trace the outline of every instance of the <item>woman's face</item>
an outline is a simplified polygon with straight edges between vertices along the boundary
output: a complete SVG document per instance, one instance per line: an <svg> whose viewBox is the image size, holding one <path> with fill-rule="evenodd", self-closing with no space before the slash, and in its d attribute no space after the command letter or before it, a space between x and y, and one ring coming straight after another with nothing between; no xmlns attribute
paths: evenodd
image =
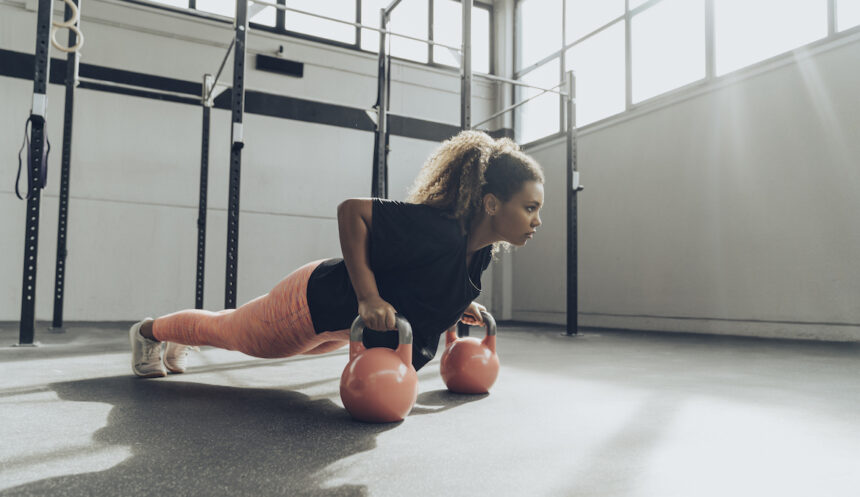
<svg viewBox="0 0 860 497"><path fill-rule="evenodd" d="M527 181L523 186L509 201L497 204L498 208L491 217L493 229L502 240L517 246L524 246L528 240L532 238L537 227L542 225L539 212L544 202L544 189L542 184L536 181Z"/></svg>

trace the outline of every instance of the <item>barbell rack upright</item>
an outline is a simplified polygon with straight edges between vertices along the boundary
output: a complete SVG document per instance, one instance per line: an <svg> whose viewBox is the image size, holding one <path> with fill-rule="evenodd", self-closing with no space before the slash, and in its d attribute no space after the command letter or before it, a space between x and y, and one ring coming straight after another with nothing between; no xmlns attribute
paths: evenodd
<svg viewBox="0 0 860 497"><path fill-rule="evenodd" d="M389 148L388 112L390 87L390 59L386 51L387 35L386 31L389 13L384 7L380 12L380 26L383 30L379 33L380 41L379 45L378 62L377 95L377 116L374 137L374 147L372 177L371 197L387 198L388 182L387 159Z"/></svg>
<svg viewBox="0 0 860 497"><path fill-rule="evenodd" d="M54 299L52 328L56 333L63 329L64 292L67 251L68 215L69 205L71 159L73 128L73 119L75 88L77 81L78 58L77 51L72 51L67 54L65 80L65 91L62 156L60 191L58 213L57 243L54 290ZM68 30L68 46L75 46L77 42L77 36L74 30ZM72 14L70 6L65 5L65 19L71 18ZM72 0L74 4L80 7L80 0Z"/></svg>
<svg viewBox="0 0 860 497"><path fill-rule="evenodd" d="M567 117L566 128L567 211L567 299L566 310L567 316L566 335L571 336L578 336L578 277L577 194L582 188L579 182L579 176L577 166L576 115L575 88L575 75L573 71L567 71L566 76L567 89L566 104L566 113Z"/></svg>
<svg viewBox="0 0 860 497"><path fill-rule="evenodd" d="M195 309L203 309L204 295L205 270L206 230L208 195L208 177L210 132L212 97L212 93L215 88L215 80L210 74L206 74L203 79L202 92L202 124L201 157L198 211L197 225L198 229L196 278L195 283Z"/></svg>
<svg viewBox="0 0 860 497"><path fill-rule="evenodd" d="M38 0L37 31L34 59L33 100L30 117L31 137L29 148L28 172L32 182L29 186L29 195L27 200L26 223L24 238L24 251L22 289L21 316L19 327L19 346L34 346L36 285L41 188L41 180L42 168L48 165L42 163L45 138L45 120L47 105L46 89L49 77L50 36L52 7L52 0Z"/></svg>
<svg viewBox="0 0 860 497"><path fill-rule="evenodd" d="M236 1L233 84L231 99L232 120L230 165L228 199L227 251L226 256L225 287L225 309L232 309L236 307L237 276L238 270L239 210L242 149L244 145L243 135L244 76L245 70L246 36L248 28L247 1Z"/></svg>

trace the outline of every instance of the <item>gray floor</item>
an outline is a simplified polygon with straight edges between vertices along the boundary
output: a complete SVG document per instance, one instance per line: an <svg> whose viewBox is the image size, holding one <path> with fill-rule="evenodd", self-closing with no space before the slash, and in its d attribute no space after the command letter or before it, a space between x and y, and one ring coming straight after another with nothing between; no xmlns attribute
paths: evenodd
<svg viewBox="0 0 860 497"><path fill-rule="evenodd" d="M559 327L501 324L499 333L500 379L488 396L465 396L448 393L438 374L438 358L419 372L420 394L412 414L401 424L371 425L351 421L338 397L338 379L346 360L345 350L323 356L273 360L254 359L238 353L207 348L193 355L189 373L151 381L131 377L125 325L71 325L65 334L50 334L41 325L37 333L41 348L10 348L17 340L17 322L0 325L0 495L165 495L578 496L757 496L858 496L860 481L860 344L837 344L625 332L586 333L580 338L561 337Z"/></svg>

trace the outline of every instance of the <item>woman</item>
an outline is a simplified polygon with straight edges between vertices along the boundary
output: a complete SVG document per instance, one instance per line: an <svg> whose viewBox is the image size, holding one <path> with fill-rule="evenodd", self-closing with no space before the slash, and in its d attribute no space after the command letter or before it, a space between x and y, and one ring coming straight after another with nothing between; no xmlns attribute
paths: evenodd
<svg viewBox="0 0 860 497"><path fill-rule="evenodd" d="M211 345L265 358L325 353L348 344L350 324L360 314L367 328L384 331L364 333L365 346L397 347L397 334L395 330L395 312L405 315L413 328L413 365L417 371L434 357L441 334L460 320L471 325L484 325L479 311L486 309L473 301L481 292L481 275L501 246L524 246L541 223L539 213L544 201L542 168L507 137L495 140L480 131L465 131L442 143L422 167L405 203L382 199L347 199L337 207L338 225L343 258L314 261L294 271L269 292L231 311L184 310L152 320L148 317L130 328L133 373L141 377L166 376L166 369L175 373L184 372L190 346ZM167 343L163 358L161 352L163 342Z"/></svg>

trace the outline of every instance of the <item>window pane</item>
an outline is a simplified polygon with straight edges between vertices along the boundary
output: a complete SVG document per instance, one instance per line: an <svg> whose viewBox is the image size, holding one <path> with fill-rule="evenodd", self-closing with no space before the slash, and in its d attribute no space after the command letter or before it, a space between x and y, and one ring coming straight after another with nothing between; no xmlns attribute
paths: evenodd
<svg viewBox="0 0 860 497"><path fill-rule="evenodd" d="M461 46L462 14L462 4L452 0L434 0L434 40L452 46ZM472 29L471 33L472 45L472 68L474 72L489 73L490 50L489 45L489 10L473 7L472 12ZM444 47L434 46L434 62L455 67L460 67L460 54Z"/></svg>
<svg viewBox="0 0 860 497"><path fill-rule="evenodd" d="M267 26L276 27L276 16L277 10L273 7L266 7L257 14L250 17L250 22ZM254 9L255 4L249 2L249 15L251 15L250 9Z"/></svg>
<svg viewBox="0 0 860 497"><path fill-rule="evenodd" d="M196 5L197 10L208 12L232 18L234 18L236 6L235 0L197 0Z"/></svg>
<svg viewBox="0 0 860 497"><path fill-rule="evenodd" d="M715 25L716 69L718 76L790 50L823 37L827 36L827 0L793 0L789 2L782 0L715 0Z"/></svg>
<svg viewBox="0 0 860 497"><path fill-rule="evenodd" d="M556 93L546 93L516 109L516 129L515 133L518 142L523 143L530 142L560 131L559 113L560 99ZM521 77L522 82L545 88L551 88L560 82L559 59L555 58ZM520 102L539 93L539 90L517 86L516 101Z"/></svg>
<svg viewBox="0 0 860 497"><path fill-rule="evenodd" d="M631 27L632 47L632 63L633 101L638 102L705 77L705 15L704 0L665 0L632 17Z"/></svg>
<svg viewBox="0 0 860 497"><path fill-rule="evenodd" d="M285 11L285 26L288 30L347 43L355 43L355 27L290 11ZM351 22L355 22L355 0L327 0L322 2L313 0L286 0L286 6L292 8L322 15Z"/></svg>
<svg viewBox="0 0 860 497"><path fill-rule="evenodd" d="M625 4L624 0L566 0L566 42L571 43L624 14Z"/></svg>
<svg viewBox="0 0 860 497"><path fill-rule="evenodd" d="M427 0L410 0L401 2L391 13L389 31L422 39L428 39L428 20L429 6ZM390 52L392 56L428 63L428 44L396 36L390 36Z"/></svg>
<svg viewBox="0 0 860 497"><path fill-rule="evenodd" d="M841 31L855 26L860 25L860 1L856 0L837 0L837 29Z"/></svg>
<svg viewBox="0 0 860 497"><path fill-rule="evenodd" d="M622 20L598 34L571 48L566 55L567 68L575 70L576 80L576 126L583 126L625 110L625 36L624 21Z"/></svg>
<svg viewBox="0 0 860 497"><path fill-rule="evenodd" d="M361 0L361 24L379 28L380 26L380 10L388 6L392 0ZM378 32L365 29L361 29L361 49L379 53L379 36Z"/></svg>
<svg viewBox="0 0 860 497"><path fill-rule="evenodd" d="M517 3L517 21L518 31L516 35L517 45L517 69L522 69L561 49L562 38L561 33L562 24L561 19L562 8L560 0L522 0Z"/></svg>
<svg viewBox="0 0 860 497"><path fill-rule="evenodd" d="M181 8L189 8L189 0L149 0L155 3Z"/></svg>

